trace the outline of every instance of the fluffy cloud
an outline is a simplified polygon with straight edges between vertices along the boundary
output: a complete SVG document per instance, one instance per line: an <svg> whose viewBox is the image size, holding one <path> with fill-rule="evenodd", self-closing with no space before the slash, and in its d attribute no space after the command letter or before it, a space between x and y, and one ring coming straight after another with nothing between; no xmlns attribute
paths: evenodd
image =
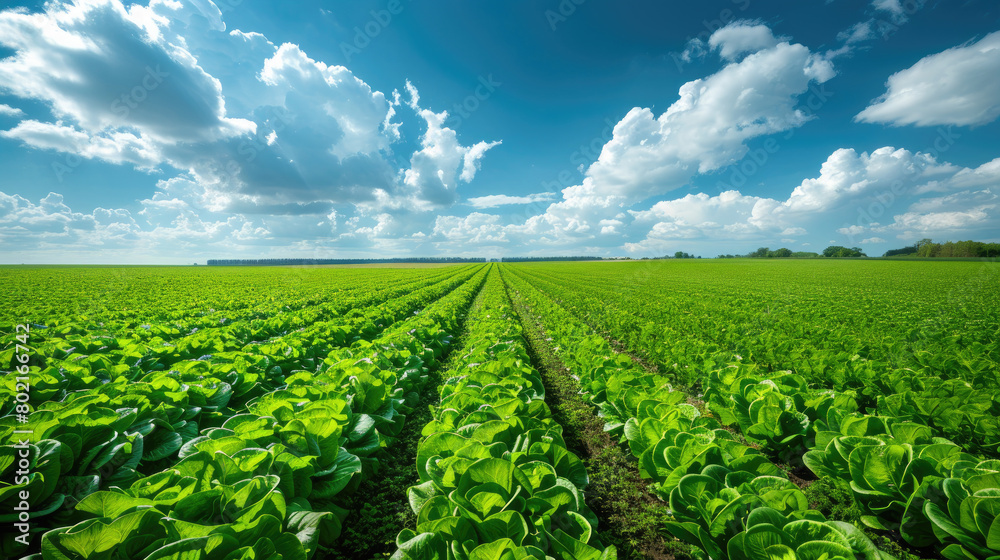
<svg viewBox="0 0 1000 560"><path fill-rule="evenodd" d="M10 92L17 96L42 100L48 103L56 117L76 121L83 129L93 132L124 127L137 128L144 135L166 143L215 140L245 133L254 129L250 120L228 118L220 84L200 67L195 59L181 47L158 42L157 24L140 25L119 1L96 1L73 4L49 4L43 12L0 11L0 42L16 51L15 55L0 61L0 80Z"/></svg>
<svg viewBox="0 0 1000 560"><path fill-rule="evenodd" d="M71 211L63 202L63 197L56 193L50 193L36 204L17 195L0 194L0 236L5 242L34 244L36 238L44 240L56 240L71 230L88 231L94 229L96 222L93 216Z"/></svg>
<svg viewBox="0 0 1000 560"><path fill-rule="evenodd" d="M978 41L956 47L925 57L912 66L889 77L886 92L854 118L860 122L885 123L897 126L908 125L926 126L945 125L982 125L996 120L1000 113L1000 32L994 32Z"/></svg>
<svg viewBox="0 0 1000 560"><path fill-rule="evenodd" d="M935 179L954 175L959 169L947 164L939 164L930 154L912 153L906 150L883 147L872 152L858 154L854 149L838 149L822 165L819 177L805 180L793 190L788 200L782 204L788 213L823 212L837 209L845 202L878 192L890 192L894 188L927 183Z"/></svg>
<svg viewBox="0 0 1000 560"><path fill-rule="evenodd" d="M5 104L0 104L0 116L15 117L20 117L24 116L24 112L22 110L10 106Z"/></svg>
<svg viewBox="0 0 1000 560"><path fill-rule="evenodd" d="M700 193L673 200L658 202L647 211L632 211L632 231L642 232L642 239L627 244L626 248L633 252L657 253L691 240L712 240L739 243L805 234L807 225L811 230L824 229L844 235L847 243L886 243L878 234L895 233L897 238L908 240L921 237L946 237L958 234L971 235L1000 220L1000 200L996 185L1000 183L1000 158L973 169L938 162L932 155L885 147L869 153L858 153L851 149L836 150L823 164L818 177L803 180L785 200L745 195L737 191L727 191L715 196ZM879 223L887 218L891 223Z"/></svg>
<svg viewBox="0 0 1000 560"><path fill-rule="evenodd" d="M778 44L778 40L773 34L770 28L765 25L751 22L737 22L720 29L711 35L708 42L710 48L719 50L720 57L729 61L737 60L741 54L756 52L773 47Z"/></svg>
<svg viewBox="0 0 1000 560"><path fill-rule="evenodd" d="M346 68L313 60L295 44L274 45L261 34L227 30L220 11L211 1L152 0L148 5L123 5L120 0L92 0L72 4L48 3L41 12L0 11L0 43L14 50L14 55L0 61L0 81L11 94L45 102L53 119L24 120L0 134L28 146L173 175L159 184L162 191L201 210L231 214L327 214L337 204L375 205L406 199L410 208L427 209L454 203L459 182L472 182L487 150L498 144L482 142L463 147L454 131L441 125L446 114L417 109L427 127L408 168L400 169L392 148L401 138L400 123L394 121L399 101L376 91ZM22 114L9 107L0 114L18 117Z"/></svg>
<svg viewBox="0 0 1000 560"><path fill-rule="evenodd" d="M25 250L28 257L45 260L46 251L110 255L111 262L144 262L150 253L187 260L231 256L353 256L374 251L390 255L447 253L474 256L508 253L540 254L565 251L612 254L622 247L633 254L666 254L677 250L712 251L723 241L732 253L779 241L787 246L801 245L802 235L830 233L842 236L829 244L875 246L924 238L990 238L1000 220L1000 158L972 169L939 162L927 154L886 147L867 153L848 149L836 150L823 164L817 176L804 180L783 199L748 195L732 190L713 195L699 193L657 202L648 209L622 212L589 223L543 214L513 225L497 214L474 212L466 216L436 216L432 213L382 212L374 209L366 213L337 208L307 219L297 214L221 217L186 201L183 181L175 181L142 203L140 212L99 208L90 213L73 212L55 192L36 202L0 192L0 243ZM597 241L583 248L576 238L559 235L549 220L565 219L559 226L589 231Z"/></svg>
<svg viewBox="0 0 1000 560"><path fill-rule="evenodd" d="M446 111L438 113L419 107L419 96L416 88L407 82L406 86L411 98L409 104L427 124L427 130L421 138L421 149L413 154L410 161L411 167L404 172L403 182L408 191L411 202L420 207L429 208L449 206L458 200L457 190L458 182L471 182L480 168L481 160L487 151L501 143L499 142L480 142L470 147L462 146L457 139L457 134L453 129L443 126L449 115Z"/></svg>
<svg viewBox="0 0 1000 560"><path fill-rule="evenodd" d="M315 127L332 128L335 132L332 136L335 142L323 148L340 160L360 154L376 153L389 147L390 142L398 138L398 131L388 119L394 111L382 93L375 91L343 66L330 66L310 58L297 45L285 43L269 58L264 61L259 79L268 87L268 97L279 97L282 108L297 115L308 115L317 121ZM304 123L295 123L294 130L299 131Z"/></svg>
<svg viewBox="0 0 1000 560"><path fill-rule="evenodd" d="M892 19L892 22L898 25L908 21L908 15L901 2L901 0L872 0L871 6L877 11L884 12Z"/></svg>
<svg viewBox="0 0 1000 560"><path fill-rule="evenodd" d="M128 131L119 131L96 135L92 135L73 127L61 124L45 123L34 120L23 120L10 130L0 131L0 137L4 137L19 140L35 148L56 150L89 159L99 159L116 164L129 163L143 169L151 169L161 162L159 151L149 140Z"/></svg>
<svg viewBox="0 0 1000 560"><path fill-rule="evenodd" d="M495 215L474 212L464 217L452 216L442 216L437 218L433 231L433 236L437 239L447 242L453 242L460 246L465 244L478 245L485 245L505 243L508 241L504 227L499 222L499 217Z"/></svg>
<svg viewBox="0 0 1000 560"><path fill-rule="evenodd" d="M810 119L807 113L796 107L799 96L807 91L811 82L821 83L833 77L833 69L828 63L813 56L806 47L797 44L782 43L750 55L740 62L728 65L714 75L684 84L679 91L679 99L657 118L650 109L634 108L615 127L612 140L605 145L598 159L586 172L591 184L586 183L579 191L607 196L619 196L633 202L681 187L692 175L714 170L739 160L747 151L746 140L800 126ZM726 27L713 34L712 38L730 28Z"/></svg>
<svg viewBox="0 0 1000 560"><path fill-rule="evenodd" d="M0 245L10 248L5 254L18 262L58 262L64 258L77 263L83 254L92 262L189 262L221 257L235 258L320 257L361 257L375 252L391 255L419 254L434 245L429 236L413 228L421 228L430 232L440 217L424 214L414 220L384 213L346 216L334 210L310 219L299 215L221 215L204 210L163 190L140 202L141 209L134 213L124 209L97 208L89 213L75 211L66 205L62 195L54 192L35 202L0 191ZM486 231L492 217L479 216L466 219L460 229L475 238L477 229L481 231L480 239L486 240L492 235L504 236L502 230ZM450 232L442 221L435 242L450 242L459 231Z"/></svg>
<svg viewBox="0 0 1000 560"><path fill-rule="evenodd" d="M614 128L612 139L604 145L599 157L586 171L582 183L562 190L563 200L551 205L544 214L530 219L522 226L525 232L539 233L545 231L555 238L581 237L614 232L619 228L596 227L602 219L615 219L629 207L648 198L662 195L685 185L695 174L710 172L740 160L747 152L746 140L802 126L812 117L798 106L799 97L813 85L825 82L835 76L832 64L803 45L777 39L766 26L752 22L735 22L714 32L707 43L730 63L713 75L684 84L679 91L679 99L658 117L648 108L633 108Z"/></svg>
<svg viewBox="0 0 1000 560"><path fill-rule="evenodd" d="M531 204L553 200L555 194L546 192L544 193L536 193L523 196L497 195L490 195L468 199L468 203L475 208L480 209L493 208L506 205L512 205Z"/></svg>
<svg viewBox="0 0 1000 560"><path fill-rule="evenodd" d="M975 208L966 211L921 213L909 212L895 216L893 223L884 227L880 227L877 231L888 231L897 230L904 233L899 237L908 238L935 233L947 233L965 231L986 223L990 220L995 218L995 213L989 211L996 209L996 204L983 207Z"/></svg>
<svg viewBox="0 0 1000 560"><path fill-rule="evenodd" d="M974 236L978 234L989 235L989 231L1000 219L1000 191L997 187L1000 182L1000 173L995 173L991 181L986 182L985 188L963 190L940 196L922 197L910 203L905 212L892 216L892 222L884 225L877 223L870 224L865 230L878 233L894 233L898 239L910 240L926 237L950 237L958 235ZM954 188L961 188L962 178L958 175L953 179L945 183ZM983 166L976 170L962 170L983 172ZM994 160L991 164L995 169L995 164L1000 160Z"/></svg>

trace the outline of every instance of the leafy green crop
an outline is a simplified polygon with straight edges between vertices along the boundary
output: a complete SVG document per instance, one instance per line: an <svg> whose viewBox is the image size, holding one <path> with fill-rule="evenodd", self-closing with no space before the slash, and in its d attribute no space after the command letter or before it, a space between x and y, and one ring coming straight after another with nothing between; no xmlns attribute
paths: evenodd
<svg viewBox="0 0 1000 560"><path fill-rule="evenodd" d="M421 482L408 490L409 505L417 516L416 530L406 529L399 534L396 560L442 558L467 559L562 559L613 560L617 555L614 547L604 548L595 535L596 518L586 505L582 491L589 481L582 461L566 448L561 427L553 422L540 377L530 364L519 328L497 273L490 274L478 308L469 320L471 325L461 357L454 361L439 391L441 402L432 409L433 420L424 426L416 460Z"/></svg>
<svg viewBox="0 0 1000 560"><path fill-rule="evenodd" d="M574 315L600 320L617 335L629 322L658 312L658 305L629 308L629 313L581 297L576 290L531 267L515 267L505 275L535 309L608 423L607 430L624 435L643 472L657 480L656 491L669 500L677 521L667 527L675 536L702 548L712 558L747 558L751 549L773 556L869 556L874 548L857 528L846 529L809 510L803 494L780 473L754 472L775 467L767 457L786 463L802 462L818 476L845 480L862 512L861 521L870 530L895 532L913 547L936 547L948 558L991 558L998 555L990 540L994 506L986 499L1000 493L999 463L974 452L996 453L995 381L984 377L982 363L989 363L992 350L981 342L971 346L982 353L976 358L963 351L969 374L958 371L953 379L928 374L926 352L913 355L921 369L899 368L882 377L877 372L886 365L854 354L841 374L831 362L837 354L822 359L793 350L796 343L776 332L766 332L769 348L746 348L744 357L733 355L705 340L720 340L715 335L660 344L651 330L680 324L674 319L632 328L647 357L660 361L669 347L675 351L681 343L705 349L685 354L686 365L670 364L662 377L640 372ZM688 379L695 373L707 407L722 425L738 430L745 440L765 454L743 452L741 441L684 405L685 397L670 396L670 380ZM806 522L826 524L827 528L809 525L824 545L782 534L781 527ZM754 523L752 515L763 507L781 513L790 523ZM575 303L565 309L535 287ZM818 333L796 328L796 335L811 340ZM741 332L742 325L721 325L723 332ZM777 369L775 363L790 363L797 372ZM686 310L676 316L686 319L692 314ZM749 469L740 461L757 461Z"/></svg>
<svg viewBox="0 0 1000 560"><path fill-rule="evenodd" d="M167 354L131 349L122 342L86 350L93 353L77 360L59 336L44 339L38 347L53 354L29 376L41 380L49 400L40 403L25 426L10 415L0 418L0 436L11 442L15 429L31 429L31 476L26 484L0 483L0 503L14 499L22 489L31 492L33 525L47 527L31 560L170 558L309 558L338 538L347 512L338 505L339 498L377 471L377 453L400 433L408 408L427 381L427 370L443 356L486 272L482 267L460 269L446 279L357 314L353 324L389 313L373 341L364 339L367 331L345 339L345 323L335 318L233 352L210 348L190 337L175 339ZM0 473L3 481L13 480L15 447L0 446ZM7 536L0 547L8 558L26 552ZM324 343L302 343L324 333L336 334ZM63 329L65 335L87 338L75 329ZM189 358L208 349L215 354Z"/></svg>
<svg viewBox="0 0 1000 560"><path fill-rule="evenodd" d="M414 457L418 476L406 496L416 524L398 534L396 558L605 560L617 555L596 536L597 519L584 496L590 478L549 410L541 377L532 367L508 293L535 316L614 441L634 456L636 469L673 514L662 531L695 546L696 555L717 560L832 559L891 560L865 536L877 533L946 559L1000 559L1000 400L997 284L965 263L851 263L854 274L843 275L844 263L658 263L524 265L413 270L212 269L32 269L33 286L17 280L22 271L0 270L11 301L30 302L0 312L0 367L9 367L18 343L14 323L31 323L30 416L22 423L15 413L16 375L5 375L0 385L0 522L11 523L21 490L31 493L32 548L3 535L0 556L28 560L314 558L335 541L350 518L342 503L365 480L378 480L380 460L402 433L419 395L433 390L439 396ZM858 526L828 519L810 507L801 468L843 487ZM19 458L15 430L29 430L30 478L12 483ZM463 342L437 387L428 387L428 371L442 363L465 323Z"/></svg>

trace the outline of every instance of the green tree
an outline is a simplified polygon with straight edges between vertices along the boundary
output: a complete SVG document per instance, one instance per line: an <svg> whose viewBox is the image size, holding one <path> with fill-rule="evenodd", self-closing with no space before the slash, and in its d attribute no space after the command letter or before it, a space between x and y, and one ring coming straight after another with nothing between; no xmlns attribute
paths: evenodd
<svg viewBox="0 0 1000 560"><path fill-rule="evenodd" d="M824 249L822 253L824 257L835 257L839 256L840 251L846 249L841 246L830 246Z"/></svg>
<svg viewBox="0 0 1000 560"><path fill-rule="evenodd" d="M935 256L935 254L941 247L928 238L924 238L917 242L915 245L917 252L917 256L924 257L930 257Z"/></svg>
<svg viewBox="0 0 1000 560"><path fill-rule="evenodd" d="M823 250L823 257L834 257L838 258L857 257L865 257L867 256L861 249L856 247L852 248L848 248L841 246L830 246Z"/></svg>

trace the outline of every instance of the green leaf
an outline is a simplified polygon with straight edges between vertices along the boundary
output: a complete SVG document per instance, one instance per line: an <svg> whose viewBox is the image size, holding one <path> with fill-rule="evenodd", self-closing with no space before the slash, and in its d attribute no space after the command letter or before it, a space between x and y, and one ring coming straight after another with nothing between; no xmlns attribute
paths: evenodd
<svg viewBox="0 0 1000 560"><path fill-rule="evenodd" d="M151 506L157 503L153 500L142 498L135 498L118 492L100 491L89 495L76 506L77 510L91 513L99 517L110 518L116 518L127 512L143 506Z"/></svg>
<svg viewBox="0 0 1000 560"><path fill-rule="evenodd" d="M811 541L803 544L795 549L795 555L800 560L826 560L836 558L852 558L853 554L850 548L838 543L826 541Z"/></svg>
<svg viewBox="0 0 1000 560"><path fill-rule="evenodd" d="M300 510L289 513L285 530L295 535L309 555L318 550L319 546L331 546L341 534L341 520L331 512L321 512Z"/></svg>
<svg viewBox="0 0 1000 560"><path fill-rule="evenodd" d="M160 514L151 510L143 510L121 516L113 521L107 518L100 518L81 523L66 530L65 532L46 534L59 548L81 556L85 558L99 558L103 552L109 551L123 544L129 539L146 531L152 526L157 525Z"/></svg>
<svg viewBox="0 0 1000 560"><path fill-rule="evenodd" d="M362 463L360 458L342 448L333 465L334 470L329 474L312 479L312 496L319 499L332 499L351 483L353 478L362 473Z"/></svg>
<svg viewBox="0 0 1000 560"><path fill-rule="evenodd" d="M409 504L414 514L419 514L427 503L433 498L440 495L433 481L428 481L418 485L409 487L407 492Z"/></svg>
<svg viewBox="0 0 1000 560"><path fill-rule="evenodd" d="M469 560L499 560L510 556L510 550L516 546L514 542L509 539L501 539L495 541L480 545L473 550L469 556Z"/></svg>
<svg viewBox="0 0 1000 560"><path fill-rule="evenodd" d="M208 536L177 541L158 549L143 560L195 560L221 558L221 555L238 548L237 540L229 535L216 534Z"/></svg>
<svg viewBox="0 0 1000 560"><path fill-rule="evenodd" d="M417 534L408 529L404 529L397 538L397 551L392 555L391 560L449 560L448 547L444 540L432 533L423 533Z"/></svg>
<svg viewBox="0 0 1000 560"><path fill-rule="evenodd" d="M766 524L759 524L747 529L743 537L742 542L743 552L749 560L770 560L770 556L767 552L768 547L776 545L786 545L791 544L784 541L782 533L776 527Z"/></svg>
<svg viewBox="0 0 1000 560"><path fill-rule="evenodd" d="M480 542L489 542L501 539L509 539L517 546L521 546L529 531L528 525L521 513L514 511L504 511L488 517L481 522L475 525L475 530L478 534Z"/></svg>
<svg viewBox="0 0 1000 560"><path fill-rule="evenodd" d="M966 528L953 521L944 510L934 503L929 501L924 506L924 511L933 526L934 532L940 540L945 541L949 536L957 540L964 546L985 557L991 556L987 550L976 542L975 534L970 532ZM971 529L975 530L974 525Z"/></svg>

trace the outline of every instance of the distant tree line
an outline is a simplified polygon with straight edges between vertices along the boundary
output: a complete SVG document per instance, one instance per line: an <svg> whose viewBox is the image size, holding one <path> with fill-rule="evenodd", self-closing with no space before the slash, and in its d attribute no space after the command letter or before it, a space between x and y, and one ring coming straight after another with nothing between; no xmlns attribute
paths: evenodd
<svg viewBox="0 0 1000 560"><path fill-rule="evenodd" d="M925 257L954 257L977 258L987 258L1000 257L1000 243L988 243L969 240L954 242L936 243L926 237L911 246L887 251L883 256L887 257L900 256Z"/></svg>
<svg viewBox="0 0 1000 560"><path fill-rule="evenodd" d="M861 249L856 247L852 248L848 248L840 246L831 246L824 249L822 256L827 257L843 258L856 257L868 257Z"/></svg>
<svg viewBox="0 0 1000 560"><path fill-rule="evenodd" d="M586 261L603 260L599 257L589 256L557 256L555 257L503 257L501 262L536 262L559 261Z"/></svg>
<svg viewBox="0 0 1000 560"><path fill-rule="evenodd" d="M918 257L954 257L977 258L993 258L1000 257L1000 243L989 243L973 241L965 241L936 243L929 239L923 239L910 246L886 251L883 257L899 257L903 256ZM801 258L818 257L839 258L868 257L859 247L828 246L822 253L808 252L794 252L786 248L782 248L775 250L763 247L744 255L735 255L729 254L719 255L718 258Z"/></svg>
<svg viewBox="0 0 1000 560"><path fill-rule="evenodd" d="M297 258L275 259L211 259L206 262L210 266L277 266L300 265L327 265L360 264L414 263L482 263L488 261L484 258L442 257L426 257L422 258L398 258L376 259L315 259Z"/></svg>
<svg viewBox="0 0 1000 560"><path fill-rule="evenodd" d="M868 256L859 248L848 248L840 246L832 246L825 248L822 254L814 252L807 252L803 251L795 252L787 248L781 248L776 250L772 250L767 247L763 247L744 255L730 255L732 254L721 255L717 258L805 258L828 257L833 258L856 257L863 257Z"/></svg>

